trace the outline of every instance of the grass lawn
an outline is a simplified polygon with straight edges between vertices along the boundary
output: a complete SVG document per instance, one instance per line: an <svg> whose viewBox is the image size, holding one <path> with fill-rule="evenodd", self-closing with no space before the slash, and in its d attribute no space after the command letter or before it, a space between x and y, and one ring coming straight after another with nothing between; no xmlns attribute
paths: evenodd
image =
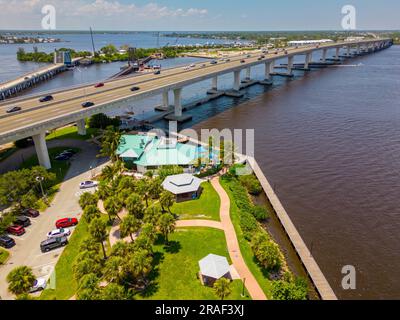
<svg viewBox="0 0 400 320"><path fill-rule="evenodd" d="M89 236L88 229L88 225L85 219L81 218L77 226L69 240L69 243L64 250L55 267L56 277L56 284L55 289L47 289L43 291L40 297L40 300L67 300L73 296L77 289L77 284L73 276L73 272L72 267L76 257L80 253L79 248L82 242ZM106 221L108 221L108 216L103 214L102 218Z"/></svg>
<svg viewBox="0 0 400 320"><path fill-rule="evenodd" d="M196 200L189 201L181 203L175 203L171 209L172 212L179 215L179 218L183 220L192 219L197 219L220 220L219 212L220 204L220 199L217 193L212 186L211 183L205 182L200 185L204 188L200 198Z"/></svg>
<svg viewBox="0 0 400 320"><path fill-rule="evenodd" d="M10 254L8 251L2 248L0 248L0 265L4 264L7 260Z"/></svg>
<svg viewBox="0 0 400 320"><path fill-rule="evenodd" d="M49 171L56 174L56 184L48 192L48 198L49 202L51 202L59 188L60 183L64 180L64 178L70 166L70 161L57 161L53 159L61 152L66 149L71 149L75 151L75 152L79 152L81 150L79 148L61 147L56 147L48 149L52 167ZM33 155L33 156L27 159L22 163L21 168L30 168L38 165L38 160L37 155ZM43 210L48 206L40 199L39 208L41 210Z"/></svg>
<svg viewBox="0 0 400 320"><path fill-rule="evenodd" d="M225 180L219 179L221 184L227 193L231 201L230 213L231 217L238 239L241 252L246 264L254 276L268 298L271 299L271 280L269 280L263 272L262 268L260 268L256 261L251 248L249 242L245 239L240 227L239 218L239 214L238 209L234 201L232 192L229 188L229 182Z"/></svg>
<svg viewBox="0 0 400 320"><path fill-rule="evenodd" d="M156 244L154 249L155 253L156 267L153 272L154 284L147 292L146 296L137 295L137 299L168 300L213 300L218 299L214 292L213 288L203 286L197 276L199 270L198 261L211 253L227 257L230 263L229 254L227 250L225 237L223 231L210 228L179 228L170 237L171 244L167 249L162 243ZM231 283L232 294L226 299L238 300L250 298L246 290L246 297L241 298L242 284L241 280L236 280Z"/></svg>
<svg viewBox="0 0 400 320"><path fill-rule="evenodd" d="M90 128L86 128L87 134L83 136L79 135L78 136L77 127L75 126L69 126L67 127L61 128L56 130L52 132L48 135L46 136L46 140L63 139L70 139L85 140L89 139L93 136L92 135L96 136L98 132L98 129Z"/></svg>

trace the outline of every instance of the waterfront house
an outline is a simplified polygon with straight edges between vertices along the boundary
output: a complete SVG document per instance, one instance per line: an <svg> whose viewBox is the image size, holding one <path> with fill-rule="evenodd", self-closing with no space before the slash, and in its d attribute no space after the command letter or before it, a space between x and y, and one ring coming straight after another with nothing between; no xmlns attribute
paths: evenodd
<svg viewBox="0 0 400 320"><path fill-rule="evenodd" d="M176 196L176 202L180 202L197 199L201 193L201 185L204 181L190 174L185 173L181 174L169 176L163 181L162 185L164 189L170 192Z"/></svg>

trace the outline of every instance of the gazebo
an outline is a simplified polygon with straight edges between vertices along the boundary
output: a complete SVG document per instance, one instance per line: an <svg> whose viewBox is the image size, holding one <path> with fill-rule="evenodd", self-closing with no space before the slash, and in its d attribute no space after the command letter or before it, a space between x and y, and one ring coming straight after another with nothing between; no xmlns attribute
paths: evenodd
<svg viewBox="0 0 400 320"><path fill-rule="evenodd" d="M181 202L195 199L199 197L201 193L201 185L204 181L203 180L193 176L194 175L183 173L185 174L181 174L169 176L163 181L162 185L164 189L170 192L176 196L176 202Z"/></svg>
<svg viewBox="0 0 400 320"><path fill-rule="evenodd" d="M215 281L223 277L230 279L231 278L230 271L230 266L226 257L220 256L214 254L210 254L199 261L200 273L201 280L204 285L212 286Z"/></svg>

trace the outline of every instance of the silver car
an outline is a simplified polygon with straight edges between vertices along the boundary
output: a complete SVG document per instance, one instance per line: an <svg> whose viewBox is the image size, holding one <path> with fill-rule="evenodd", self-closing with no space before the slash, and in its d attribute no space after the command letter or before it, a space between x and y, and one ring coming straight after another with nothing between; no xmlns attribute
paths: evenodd
<svg viewBox="0 0 400 320"><path fill-rule="evenodd" d="M80 183L80 189L93 188L98 186L98 182L96 181L85 181Z"/></svg>
<svg viewBox="0 0 400 320"><path fill-rule="evenodd" d="M62 229L57 229L50 231L47 235L48 239L54 238L58 238L65 237L69 236L71 233L70 229L66 228L60 228Z"/></svg>

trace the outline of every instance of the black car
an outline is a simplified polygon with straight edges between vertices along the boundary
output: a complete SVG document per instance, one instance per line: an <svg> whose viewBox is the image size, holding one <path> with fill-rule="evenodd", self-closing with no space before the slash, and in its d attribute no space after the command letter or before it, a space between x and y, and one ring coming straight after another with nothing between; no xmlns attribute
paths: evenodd
<svg viewBox="0 0 400 320"><path fill-rule="evenodd" d="M75 154L78 152L72 149L67 149L63 151L62 154L66 153Z"/></svg>
<svg viewBox="0 0 400 320"><path fill-rule="evenodd" d="M45 96L39 99L39 102L46 102L51 101L53 100L53 96L52 95L48 95L46 96Z"/></svg>
<svg viewBox="0 0 400 320"><path fill-rule="evenodd" d="M15 221L15 225L18 225L23 227L27 227L31 225L31 222L29 218L25 216L17 216Z"/></svg>
<svg viewBox="0 0 400 320"><path fill-rule="evenodd" d="M64 246L68 244L68 240L67 237L61 237L57 238L50 238L41 242L40 247L41 251L43 252L47 252L54 249Z"/></svg>
<svg viewBox="0 0 400 320"><path fill-rule="evenodd" d="M130 89L130 90L134 92L135 91L141 90L140 89L140 88L135 86Z"/></svg>
<svg viewBox="0 0 400 320"><path fill-rule="evenodd" d="M10 237L6 235L1 235L0 238L0 246L1 246L8 249L14 246L15 244L15 240Z"/></svg>
<svg viewBox="0 0 400 320"><path fill-rule="evenodd" d="M158 70L154 72L154 75L158 75L162 73L160 72L162 71Z"/></svg>
<svg viewBox="0 0 400 320"><path fill-rule="evenodd" d="M209 63L213 65L214 65L218 63L216 60L214 60Z"/></svg>
<svg viewBox="0 0 400 320"><path fill-rule="evenodd" d="M39 211L31 208L27 208L29 209L25 209L22 211L22 215L34 218L39 216Z"/></svg>
<svg viewBox="0 0 400 320"><path fill-rule="evenodd" d="M94 106L94 103L89 101L87 102L82 103L82 107L84 108L88 108L89 107Z"/></svg>
<svg viewBox="0 0 400 320"><path fill-rule="evenodd" d="M21 107L15 106L9 108L5 111L8 113L11 113L16 112L21 110Z"/></svg>

